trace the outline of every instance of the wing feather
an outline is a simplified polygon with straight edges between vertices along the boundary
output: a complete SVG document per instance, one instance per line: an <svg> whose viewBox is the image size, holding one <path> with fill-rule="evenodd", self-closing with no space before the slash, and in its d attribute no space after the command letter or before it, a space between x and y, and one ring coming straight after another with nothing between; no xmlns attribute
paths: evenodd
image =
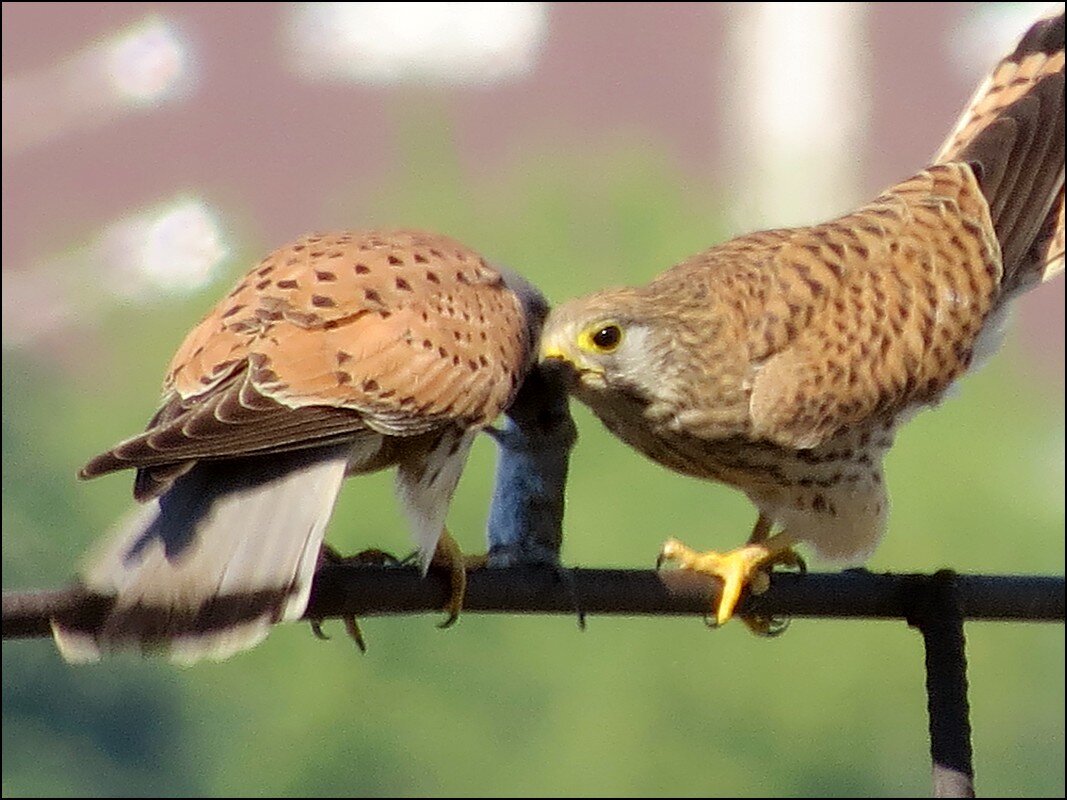
<svg viewBox="0 0 1067 800"><path fill-rule="evenodd" d="M139 496L152 496L196 460L282 452L334 442L372 432L413 437L444 426L479 427L491 422L509 404L531 359L531 332L541 320L531 320L518 293L476 253L448 237L413 230L308 235L276 251L252 268L187 337L173 359L164 382L164 402L144 433L124 441L88 463L79 474L85 478L128 467L157 471L139 479Z"/></svg>

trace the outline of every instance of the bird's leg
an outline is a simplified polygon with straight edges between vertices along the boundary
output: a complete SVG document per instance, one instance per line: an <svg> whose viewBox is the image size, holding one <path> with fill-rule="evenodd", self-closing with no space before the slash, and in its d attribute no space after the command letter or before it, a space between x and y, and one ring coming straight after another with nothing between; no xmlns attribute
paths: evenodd
<svg viewBox="0 0 1067 800"><path fill-rule="evenodd" d="M754 545L763 542L769 537L772 527L772 521L766 516L760 513L748 540L746 545ZM750 581L749 588L752 593L761 594L769 587L769 577L766 571L762 570L754 573Z"/></svg>
<svg viewBox="0 0 1067 800"><path fill-rule="evenodd" d="M438 627L443 628L449 627L458 619L465 598L468 570L486 567L487 555L464 555L459 545L446 528L443 529L430 564L434 567L448 571L452 593L444 609L449 615Z"/></svg>
<svg viewBox="0 0 1067 800"><path fill-rule="evenodd" d="M722 625L732 617L743 590L747 585L755 594L765 591L769 583L764 571L777 564L786 564L803 569L803 561L792 548L795 540L786 532L770 536L771 524L769 520L761 515L747 544L724 554L712 551L699 553L674 538L664 543L657 561L657 568L667 561L673 561L681 567L721 578L723 585L717 607L714 611L714 626ZM775 620L753 619L749 627L757 633L770 634L777 632Z"/></svg>
<svg viewBox="0 0 1067 800"><path fill-rule="evenodd" d="M746 545L754 545L764 542L769 538L773 523L769 517L760 514ZM753 575L749 583L749 591L754 594L763 594L769 587L769 570L762 569ZM806 565L802 558L795 551L790 548L786 553L782 553L781 560L776 560L768 566L781 564L793 567L802 572L806 571Z"/></svg>
<svg viewBox="0 0 1067 800"><path fill-rule="evenodd" d="M769 537L772 526L772 522L768 516L760 514L749 537L747 544L754 544L765 541Z"/></svg>
<svg viewBox="0 0 1067 800"><path fill-rule="evenodd" d="M319 566L325 563L334 564L360 564L384 566L392 566L401 563L395 556L379 549L368 549L351 556L343 556L335 549L325 542L321 545L319 557ZM348 615L341 617L348 635L354 641L361 652L366 652L366 643L355 616ZM311 628L316 637L323 640L330 639L322 630L322 619L315 619L310 621Z"/></svg>
<svg viewBox="0 0 1067 800"><path fill-rule="evenodd" d="M788 618L759 615L750 615L741 619L752 633L761 636L775 636L781 634L788 628L789 622ZM760 514L747 543L749 545L759 544L769 538L773 523L769 517ZM766 591L770 585L770 569L762 568L753 574L748 585L750 593L759 595ZM801 572L806 571L806 564L794 550L790 549L782 554L782 560L773 562L770 566L780 563L797 568Z"/></svg>

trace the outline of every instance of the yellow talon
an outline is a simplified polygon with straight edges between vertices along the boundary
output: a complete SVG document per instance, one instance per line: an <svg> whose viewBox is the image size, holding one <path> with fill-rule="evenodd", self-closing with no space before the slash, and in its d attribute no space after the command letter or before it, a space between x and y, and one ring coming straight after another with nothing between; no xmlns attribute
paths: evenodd
<svg viewBox="0 0 1067 800"><path fill-rule="evenodd" d="M768 569L777 564L786 564L803 569L803 561L792 549L793 540L785 533L768 537L759 522L756 531L747 545L725 553L695 551L676 539L668 539L662 547L657 562L657 568L667 561L676 563L680 568L696 571L719 578L723 584L717 606L713 609L714 627L722 626L732 617L746 585L751 593L760 594L769 587ZM779 632L784 629L773 620L760 619L747 623L753 631L764 635Z"/></svg>

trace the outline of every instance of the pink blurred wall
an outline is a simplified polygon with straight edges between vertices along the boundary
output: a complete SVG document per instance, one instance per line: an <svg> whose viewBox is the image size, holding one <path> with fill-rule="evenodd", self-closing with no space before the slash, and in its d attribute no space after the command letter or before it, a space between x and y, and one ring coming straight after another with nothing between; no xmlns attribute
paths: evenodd
<svg viewBox="0 0 1067 800"><path fill-rule="evenodd" d="M108 36L154 13L172 20L192 46L200 78L190 98L12 153L3 160L3 270L25 270L45 256L87 238L123 214L184 189L202 192L241 210L246 234L271 245L313 228L359 225L359 220L332 218L324 199L374 188L395 162L396 113L390 113L392 89L354 84L308 83L288 71L280 52L285 5L250 3L4 3L2 13L2 64L4 79L48 68L98 38ZM451 88L440 93L453 113L455 135L465 170L492 170L527 142L548 137L561 148L627 131L655 137L695 178L714 183L728 164L717 117L726 9L715 3L559 3L550 8L548 35L537 69L524 80L485 88ZM970 94L978 77L964 77L946 66L945 38L968 10L968 3L873 3L867 14L873 72L871 138L863 160L863 185L871 194L922 165ZM1026 372L1062 388L1064 378L1064 285L1062 277L1026 297L1018 314L1027 352L1036 357Z"/></svg>

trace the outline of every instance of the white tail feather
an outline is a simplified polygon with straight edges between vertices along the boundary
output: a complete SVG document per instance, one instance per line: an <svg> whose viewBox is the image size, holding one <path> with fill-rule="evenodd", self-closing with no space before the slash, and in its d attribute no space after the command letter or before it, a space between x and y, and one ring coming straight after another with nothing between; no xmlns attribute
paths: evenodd
<svg viewBox="0 0 1067 800"><path fill-rule="evenodd" d="M129 517L93 556L82 580L89 591L116 598L105 624L93 635L53 625L56 641L65 658L74 661L94 660L106 651L129 648L166 653L173 661L188 663L205 658L221 659L261 642L274 622L298 619L305 611L322 538L348 465L349 447L213 463L203 461L160 497L152 500Z"/></svg>

